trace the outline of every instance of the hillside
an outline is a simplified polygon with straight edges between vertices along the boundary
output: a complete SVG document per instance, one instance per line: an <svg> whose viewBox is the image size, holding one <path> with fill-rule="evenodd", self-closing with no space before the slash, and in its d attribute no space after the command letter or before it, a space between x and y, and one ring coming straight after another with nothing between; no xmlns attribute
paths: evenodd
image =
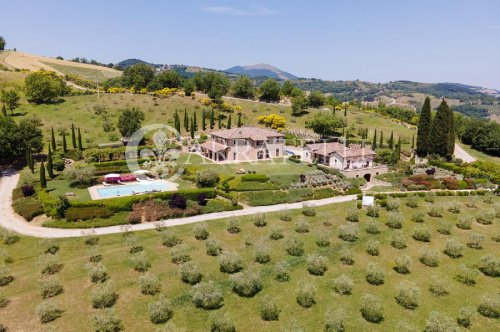
<svg viewBox="0 0 500 332"><path fill-rule="evenodd" d="M54 71L60 75L64 75L69 74L79 76L79 77L94 81L96 80L101 82L121 75L121 72L115 69L96 65L81 63L41 56L23 52L5 51L0 58L0 63L9 69L14 70L16 69L33 71L42 69Z"/></svg>
<svg viewBox="0 0 500 332"><path fill-rule="evenodd" d="M294 75L273 66L266 64L255 64L257 65L239 66L235 66L225 70L225 72L242 75L246 75L250 77L262 77L260 76L284 80L295 80L299 78Z"/></svg>

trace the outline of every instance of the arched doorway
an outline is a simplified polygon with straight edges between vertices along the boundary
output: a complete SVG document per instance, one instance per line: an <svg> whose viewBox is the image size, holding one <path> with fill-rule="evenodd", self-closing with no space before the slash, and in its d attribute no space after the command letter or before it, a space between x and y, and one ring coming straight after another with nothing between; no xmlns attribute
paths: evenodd
<svg viewBox="0 0 500 332"><path fill-rule="evenodd" d="M371 174L368 173L364 175L364 179L368 182L370 182L371 178Z"/></svg>

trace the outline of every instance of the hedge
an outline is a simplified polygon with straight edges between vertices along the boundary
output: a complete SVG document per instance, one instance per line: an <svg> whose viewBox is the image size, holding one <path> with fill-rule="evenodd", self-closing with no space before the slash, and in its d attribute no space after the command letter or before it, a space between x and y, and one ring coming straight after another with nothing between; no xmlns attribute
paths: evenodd
<svg viewBox="0 0 500 332"><path fill-rule="evenodd" d="M440 191L434 191L437 197L438 196L482 196L489 192L488 190L478 190L458 191L442 190ZM401 192L399 193L379 193L372 195L378 200L385 200L389 197L397 197L402 198L415 196L418 197L424 197L426 192ZM359 201L362 199L362 194L357 196ZM368 196L372 196L370 193Z"/></svg>
<svg viewBox="0 0 500 332"><path fill-rule="evenodd" d="M13 206L14 211L18 214L22 216L25 220L30 221L34 218L44 213L44 209L42 205L36 198L30 197L21 198L14 201Z"/></svg>
<svg viewBox="0 0 500 332"><path fill-rule="evenodd" d="M113 211L106 207L69 207L65 213L65 217L67 221L74 221L94 219L96 218L107 219L113 215Z"/></svg>
<svg viewBox="0 0 500 332"><path fill-rule="evenodd" d="M240 205L234 205L230 202L227 201L223 199L213 199L208 201L206 206L202 206L201 211L202 214L218 212L227 211L241 210L243 207Z"/></svg>
<svg viewBox="0 0 500 332"><path fill-rule="evenodd" d="M247 181L262 182L266 182L270 179L264 174L245 174L241 176L241 181L245 182Z"/></svg>
<svg viewBox="0 0 500 332"><path fill-rule="evenodd" d="M96 169L109 167L122 166L127 166L127 160L113 160L115 161L101 162L95 162L91 164L96 168ZM141 159L137 159L136 162L140 164L150 159L143 158Z"/></svg>
<svg viewBox="0 0 500 332"><path fill-rule="evenodd" d="M246 199L249 206L260 206L280 204L287 203L291 203L303 201L321 199L339 195L342 193L329 188L316 189L302 188L295 188L288 191L261 191L247 192L243 195Z"/></svg>
<svg viewBox="0 0 500 332"><path fill-rule="evenodd" d="M271 190L275 190L279 189L279 187L270 182L250 181L242 181L239 177L228 182L229 188L229 190L234 191L248 191Z"/></svg>
<svg viewBox="0 0 500 332"><path fill-rule="evenodd" d="M316 166L318 170L320 170L324 172L325 173L335 175L339 177L340 179L344 179L346 178L340 171L340 170L330 167L325 166L320 164L317 164Z"/></svg>

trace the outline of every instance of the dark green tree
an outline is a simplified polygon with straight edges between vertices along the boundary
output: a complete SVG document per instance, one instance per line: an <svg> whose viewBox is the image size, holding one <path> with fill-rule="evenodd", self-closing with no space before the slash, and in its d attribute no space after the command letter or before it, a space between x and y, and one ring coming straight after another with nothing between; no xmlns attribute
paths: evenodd
<svg viewBox="0 0 500 332"><path fill-rule="evenodd" d="M296 96L292 97L292 115L294 116L298 116L302 114L303 110L304 110L309 106L309 102L307 98L302 94L297 94Z"/></svg>
<svg viewBox="0 0 500 332"><path fill-rule="evenodd" d="M215 126L215 113L213 109L211 110L210 119L210 129L213 130Z"/></svg>
<svg viewBox="0 0 500 332"><path fill-rule="evenodd" d="M195 110L193 116L193 120L194 130L197 131L198 129L197 113Z"/></svg>
<svg viewBox="0 0 500 332"><path fill-rule="evenodd" d="M70 90L65 81L52 71L38 70L28 75L25 79L25 93L28 99L33 102L38 104L43 103L49 103L70 92Z"/></svg>
<svg viewBox="0 0 500 332"><path fill-rule="evenodd" d="M184 91L186 96L191 96L195 90L195 85L193 80L191 79L189 79L185 81L184 86Z"/></svg>
<svg viewBox="0 0 500 332"><path fill-rule="evenodd" d="M449 107L445 99L443 99L437 110L435 118L432 122L429 139L429 149L428 153L450 159L453 154L454 145L451 144L452 138L454 141L453 112Z"/></svg>
<svg viewBox="0 0 500 332"><path fill-rule="evenodd" d="M46 175L44 162L42 161L41 163L39 173L40 171L40 184L41 188L45 189L47 186L47 184Z"/></svg>
<svg viewBox="0 0 500 332"><path fill-rule="evenodd" d="M372 148L374 151L377 147L377 131L375 128L372 144Z"/></svg>
<svg viewBox="0 0 500 332"><path fill-rule="evenodd" d="M251 80L248 76L241 76L234 84L232 88L232 95L238 98L249 99L253 99L255 94L255 89Z"/></svg>
<svg viewBox="0 0 500 332"><path fill-rule="evenodd" d="M238 114L237 126L239 129L242 125L242 114L241 112L239 113Z"/></svg>
<svg viewBox="0 0 500 332"><path fill-rule="evenodd" d="M222 116L220 112L218 112L218 129L221 129L222 127Z"/></svg>
<svg viewBox="0 0 500 332"><path fill-rule="evenodd" d="M431 113L431 102L429 97L426 97L424 104L420 113L420 116L418 126L416 145L416 154L421 157L427 156L429 151L430 138L430 134L432 122Z"/></svg>
<svg viewBox="0 0 500 332"><path fill-rule="evenodd" d="M346 120L330 113L318 113L310 120L306 122L306 128L312 129L316 133L323 137L333 136L337 134L336 129L346 127Z"/></svg>
<svg viewBox="0 0 500 332"><path fill-rule="evenodd" d="M52 126L51 128L51 146L53 151L55 151L57 147L55 137L54 130Z"/></svg>
<svg viewBox="0 0 500 332"><path fill-rule="evenodd" d="M178 88L182 87L183 80L181 76L174 70L167 70L155 76L153 80L149 83L148 88L153 91L158 90L165 88Z"/></svg>
<svg viewBox="0 0 500 332"><path fill-rule="evenodd" d="M319 91L313 91L309 94L308 99L308 105L314 108L318 108L322 107L325 103L325 97L323 93Z"/></svg>
<svg viewBox="0 0 500 332"><path fill-rule="evenodd" d="M384 148L384 144L383 131L381 131L380 136L379 143L378 147L380 148Z"/></svg>
<svg viewBox="0 0 500 332"><path fill-rule="evenodd" d="M67 153L68 149L67 150L66 134L64 129L62 132L62 141L63 149L63 153Z"/></svg>
<svg viewBox="0 0 500 332"><path fill-rule="evenodd" d="M175 128L178 134L176 135L180 135L181 129L180 125L180 121L179 116L177 110L175 112L174 119L175 125L174 123L175 127Z"/></svg>
<svg viewBox="0 0 500 332"><path fill-rule="evenodd" d="M281 89L279 85L276 80L269 78L264 81L259 88L260 93L260 97L258 98L262 101L267 102L279 102L280 100L280 91Z"/></svg>
<svg viewBox="0 0 500 332"><path fill-rule="evenodd" d="M190 132L191 139L194 139L195 133L195 128L194 119L192 115L191 119Z"/></svg>
<svg viewBox="0 0 500 332"><path fill-rule="evenodd" d="M82 141L81 131L79 127L78 129L78 148L81 152L83 150L83 146Z"/></svg>
<svg viewBox="0 0 500 332"><path fill-rule="evenodd" d="M283 96L287 97L291 97L294 89L296 88L290 80L286 80L283 84L281 88L280 94Z"/></svg>
<svg viewBox="0 0 500 332"><path fill-rule="evenodd" d="M72 122L71 129L71 136L73 149L76 149L77 147L76 137L74 124Z"/></svg>
<svg viewBox="0 0 500 332"><path fill-rule="evenodd" d="M152 82L155 77L155 72L153 67L147 64L140 63L126 68L123 73L122 78L123 83L126 87L131 88L139 89L146 88L150 82Z"/></svg>
<svg viewBox="0 0 500 332"><path fill-rule="evenodd" d="M390 149L392 150L394 147L394 138L393 131L391 131L391 133L388 143L389 150Z"/></svg>
<svg viewBox="0 0 500 332"><path fill-rule="evenodd" d="M231 121L231 114L229 114L226 128L229 129L231 129L232 124Z"/></svg>
<svg viewBox="0 0 500 332"><path fill-rule="evenodd" d="M344 106L344 117L348 117L347 116L348 103L345 103Z"/></svg>
<svg viewBox="0 0 500 332"><path fill-rule="evenodd" d="M204 109L202 112L202 130L205 131L206 131L206 113Z"/></svg>
<svg viewBox="0 0 500 332"><path fill-rule="evenodd" d="M6 108L10 110L12 115L14 115L14 110L18 107L19 107L20 96L19 95L16 91L12 90L7 91L3 90L1 91L0 92L0 100L6 107Z"/></svg>
<svg viewBox="0 0 500 332"><path fill-rule="evenodd" d="M134 107L130 109L126 109L122 111L119 117L117 126L122 136L129 138L137 131L141 128L141 123L145 117L144 113L137 108Z"/></svg>
<svg viewBox="0 0 500 332"><path fill-rule="evenodd" d="M2 104L2 114L5 118L7 115L7 110L5 104Z"/></svg>
<svg viewBox="0 0 500 332"><path fill-rule="evenodd" d="M412 137L411 150L413 151L415 147L415 137L413 134Z"/></svg>
<svg viewBox="0 0 500 332"><path fill-rule="evenodd" d="M3 36L0 36L0 51L3 51L5 48L6 42Z"/></svg>
<svg viewBox="0 0 500 332"><path fill-rule="evenodd" d="M186 132L186 134L189 130L189 121L188 116L186 108L184 112L184 117L183 122L184 128Z"/></svg>
<svg viewBox="0 0 500 332"><path fill-rule="evenodd" d="M49 178L52 179L54 178L53 167L52 153L50 145L49 145L48 149L47 162L47 170Z"/></svg>

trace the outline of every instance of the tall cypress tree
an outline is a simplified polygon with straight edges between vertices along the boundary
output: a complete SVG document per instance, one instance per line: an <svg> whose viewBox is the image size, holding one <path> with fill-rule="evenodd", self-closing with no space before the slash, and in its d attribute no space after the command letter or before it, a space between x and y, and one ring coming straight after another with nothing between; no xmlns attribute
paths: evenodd
<svg viewBox="0 0 500 332"><path fill-rule="evenodd" d="M232 124L231 121L231 115L230 113L228 118L227 125L227 129L231 129Z"/></svg>
<svg viewBox="0 0 500 332"><path fill-rule="evenodd" d="M2 113L4 117L7 117L7 110L5 104L2 104Z"/></svg>
<svg viewBox="0 0 500 332"><path fill-rule="evenodd" d="M429 97L426 97L424 104L421 111L418 126L416 145L416 154L421 157L427 156L429 152L430 137L431 123L432 119L431 118L431 102Z"/></svg>
<svg viewBox="0 0 500 332"><path fill-rule="evenodd" d="M184 117L184 128L187 133L189 130L189 121L187 113L187 111L185 108Z"/></svg>
<svg viewBox="0 0 500 332"><path fill-rule="evenodd" d="M206 113L203 109L202 114L202 130L205 131L206 131Z"/></svg>
<svg viewBox="0 0 500 332"><path fill-rule="evenodd" d="M53 126L51 129L51 142L52 150L55 151L57 147L56 144L55 136Z"/></svg>
<svg viewBox="0 0 500 332"><path fill-rule="evenodd" d="M46 175L44 162L42 160L40 167L40 182L41 188L45 189L47 186L47 184Z"/></svg>
<svg viewBox="0 0 500 332"><path fill-rule="evenodd" d="M222 119L220 111L218 113L218 129L221 129L222 127Z"/></svg>
<svg viewBox="0 0 500 332"><path fill-rule="evenodd" d="M389 148L390 149L392 150L394 147L394 140L393 131L391 131L391 134L388 142Z"/></svg>
<svg viewBox="0 0 500 332"><path fill-rule="evenodd" d="M383 148L384 147L383 132L382 130L380 134L379 144L379 148Z"/></svg>
<svg viewBox="0 0 500 332"><path fill-rule="evenodd" d="M450 159L453 154L453 147L451 145L451 140L454 140L453 113L444 98L437 110L436 117L432 122L429 139L429 149L428 153L438 155L445 158Z"/></svg>
<svg viewBox="0 0 500 332"><path fill-rule="evenodd" d="M377 131L375 128L372 144L372 148L374 151L377 147Z"/></svg>
<svg viewBox="0 0 500 332"><path fill-rule="evenodd" d="M81 131L79 127L78 130L78 148L81 152L83 149L82 140Z"/></svg>
<svg viewBox="0 0 500 332"><path fill-rule="evenodd" d="M177 110L176 111L174 116L175 124L175 128L178 134L176 135L180 136L181 129L180 126L180 120Z"/></svg>
<svg viewBox="0 0 500 332"><path fill-rule="evenodd" d="M49 178L53 179L54 178L53 167L52 153L50 145L49 146L47 158L47 170L49 177Z"/></svg>
<svg viewBox="0 0 500 332"><path fill-rule="evenodd" d="M347 111L348 105L349 104L345 103L344 110L344 117L347 117Z"/></svg>
<svg viewBox="0 0 500 332"><path fill-rule="evenodd" d="M193 120L194 130L197 131L198 129L197 113L198 112L194 111Z"/></svg>
<svg viewBox="0 0 500 332"><path fill-rule="evenodd" d="M415 147L415 136L413 133L412 137L411 150L413 151Z"/></svg>
<svg viewBox="0 0 500 332"><path fill-rule="evenodd" d="M77 147L76 137L75 132L75 128L73 123L72 122L71 129L71 136L73 149L76 149Z"/></svg>
<svg viewBox="0 0 500 332"><path fill-rule="evenodd" d="M190 133L191 139L194 139L195 133L195 129L194 118L192 115L191 120L190 129Z"/></svg>
<svg viewBox="0 0 500 332"><path fill-rule="evenodd" d="M214 129L215 125L215 114L213 109L211 110L210 119L210 129Z"/></svg>
<svg viewBox="0 0 500 332"><path fill-rule="evenodd" d="M67 149L66 135L64 130L63 129L62 135L63 151L63 153L67 153L68 150Z"/></svg>
<svg viewBox="0 0 500 332"><path fill-rule="evenodd" d="M242 125L242 119L241 115L243 114L239 113L238 112L238 117L237 126L239 129Z"/></svg>

